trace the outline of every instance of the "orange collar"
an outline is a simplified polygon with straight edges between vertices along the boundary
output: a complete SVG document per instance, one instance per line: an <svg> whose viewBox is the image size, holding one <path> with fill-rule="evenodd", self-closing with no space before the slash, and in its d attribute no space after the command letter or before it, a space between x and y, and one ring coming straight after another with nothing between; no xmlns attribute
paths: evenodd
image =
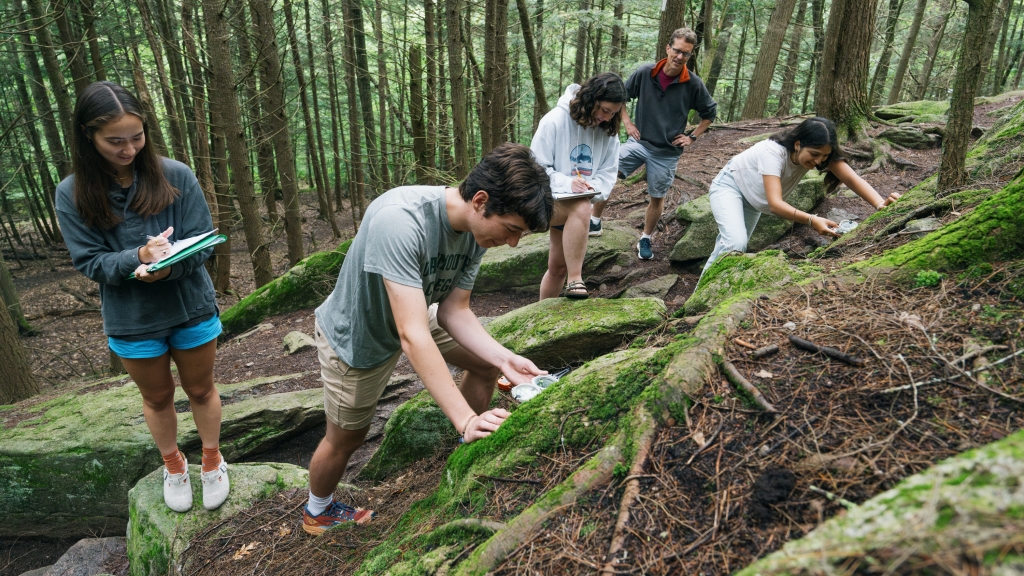
<svg viewBox="0 0 1024 576"><path fill-rule="evenodd" d="M663 69L667 62L667 58L664 58L658 61L652 71L651 76L656 78L659 73ZM689 72L687 66L684 64L682 71L679 76L678 79L680 83L688 82L690 78Z"/></svg>

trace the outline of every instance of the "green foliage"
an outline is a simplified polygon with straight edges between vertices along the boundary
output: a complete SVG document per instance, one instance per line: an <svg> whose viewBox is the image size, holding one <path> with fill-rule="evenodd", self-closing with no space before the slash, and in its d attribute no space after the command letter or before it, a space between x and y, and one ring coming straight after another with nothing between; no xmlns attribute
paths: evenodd
<svg viewBox="0 0 1024 576"><path fill-rule="evenodd" d="M622 463L616 463L613 470L613 476L620 480L626 478L629 472L629 467Z"/></svg>
<svg viewBox="0 0 1024 576"><path fill-rule="evenodd" d="M944 275L933 270L920 270L915 277L914 282L915 287L935 287L939 285Z"/></svg>

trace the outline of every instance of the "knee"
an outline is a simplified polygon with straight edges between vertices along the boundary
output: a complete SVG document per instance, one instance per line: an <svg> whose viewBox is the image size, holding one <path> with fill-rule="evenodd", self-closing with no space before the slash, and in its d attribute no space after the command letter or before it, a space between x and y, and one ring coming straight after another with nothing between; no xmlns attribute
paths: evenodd
<svg viewBox="0 0 1024 576"><path fill-rule="evenodd" d="M746 252L747 246L747 240L745 237L737 238L729 238L727 237L722 239L722 248L721 253L725 254L733 251L742 253Z"/></svg>
<svg viewBox="0 0 1024 576"><path fill-rule="evenodd" d="M156 392L150 392L143 395L143 399L144 405L152 411L159 412L167 409L173 406L174 390L171 386L169 390Z"/></svg>
<svg viewBox="0 0 1024 576"><path fill-rule="evenodd" d="M212 381L198 386L185 386L183 383L183 389L190 401L195 404L204 405L213 399L217 398L218 394L216 388Z"/></svg>
<svg viewBox="0 0 1024 576"><path fill-rule="evenodd" d="M567 266L563 259L562 261L555 262L549 261L548 268L548 273L556 278L560 278L564 277L567 273Z"/></svg>
<svg viewBox="0 0 1024 576"><path fill-rule="evenodd" d="M592 211L592 206L589 199L583 199L576 202L572 209L572 215L578 218L589 218Z"/></svg>
<svg viewBox="0 0 1024 576"><path fill-rule="evenodd" d="M496 382L496 381L500 375L500 369L489 365L482 365L468 369L467 373L471 374L476 377L486 382Z"/></svg>

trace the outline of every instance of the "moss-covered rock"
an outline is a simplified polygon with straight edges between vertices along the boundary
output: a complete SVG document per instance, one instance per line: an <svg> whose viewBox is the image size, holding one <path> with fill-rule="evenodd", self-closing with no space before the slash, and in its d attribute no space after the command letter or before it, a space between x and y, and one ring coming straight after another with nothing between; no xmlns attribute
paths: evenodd
<svg viewBox="0 0 1024 576"><path fill-rule="evenodd" d="M571 300L559 298L544 300L505 314L488 324L487 329L495 339L511 350L532 360L541 368L557 368L609 352L635 336L660 324L664 319L667 310L663 301L653 298Z"/></svg>
<svg viewBox="0 0 1024 576"><path fill-rule="evenodd" d="M885 130L878 134L878 138L885 139L904 147L914 149L927 149L940 147L943 139L940 135L932 133L926 133L921 130L916 128L900 127L893 127Z"/></svg>
<svg viewBox="0 0 1024 576"><path fill-rule="evenodd" d="M455 446L459 435L427 390L423 390L399 406L392 414L384 428L384 437L380 445L369 461L359 473L361 479L380 480L405 468L411 463L431 456L438 450Z"/></svg>
<svg viewBox="0 0 1024 576"><path fill-rule="evenodd" d="M668 259L677 262L707 258L713 250L718 230L711 208L709 196L705 195L683 204L677 210L675 215L677 220L686 227L686 231L672 249ZM825 198L824 175L812 170L785 199L785 200L802 211L810 211ZM762 214L748 243L748 251L755 252L766 248L791 229L793 225L791 221L772 215Z"/></svg>
<svg viewBox="0 0 1024 576"><path fill-rule="evenodd" d="M625 298L643 298L650 297L663 299L678 281L679 276L675 274L669 274L630 287L625 290L620 297Z"/></svg>
<svg viewBox="0 0 1024 576"><path fill-rule="evenodd" d="M222 313L221 318L226 334L241 332L256 325L267 317L297 310L312 308L320 304L330 293L333 289L345 257L352 241L347 240L333 250L315 253L302 260L283 275L253 292L232 307Z"/></svg>
<svg viewBox="0 0 1024 576"><path fill-rule="evenodd" d="M474 287L474 293L484 293L503 291L533 292L538 290L542 278L547 268L550 241L547 233L526 235L516 247L505 246L489 249L483 258ZM585 278L607 264L614 262L619 255L631 252L638 236L627 222L603 220L603 235L589 238L583 270Z"/></svg>
<svg viewBox="0 0 1024 576"><path fill-rule="evenodd" d="M178 558L192 537L212 524L222 521L283 490L306 487L309 483L307 470L293 465L280 463L228 465L231 491L227 500L218 510L206 511L202 505L201 468L197 465L188 466L194 501L193 509L183 514L172 511L164 504L162 488L162 467L145 476L128 493L130 520L127 539L127 549L130 571L133 576L155 576L178 573Z"/></svg>
<svg viewBox="0 0 1024 576"><path fill-rule="evenodd" d="M686 316L703 313L729 298L740 294L752 292L767 292L821 274L821 268L807 263L790 261L781 251L771 250L756 255L735 253L723 256L704 274L693 294L687 301L684 307Z"/></svg>
<svg viewBox="0 0 1024 576"><path fill-rule="evenodd" d="M920 101L904 102L879 107L874 110L874 115L885 120L891 120L899 122L908 122L913 120L918 117L925 116L940 117L944 118L948 114L949 105L949 101L935 101L924 100Z"/></svg>
<svg viewBox="0 0 1024 576"><path fill-rule="evenodd" d="M970 550L970 554L986 558L987 570L1007 562L1018 564L1020 557L1003 558L1004 553L1024 530L1024 435L1022 431L987 446L967 452L938 464L923 472L906 478L895 487L848 511L844 516L830 519L803 538L786 544L783 549L760 560L739 572L737 576L773 576L827 573L852 571L856 559L879 562L883 565L900 557L902 552L929 558L945 550Z"/></svg>
<svg viewBox="0 0 1024 576"><path fill-rule="evenodd" d="M128 518L128 490L162 461L143 418L141 399L135 385L126 379L117 385L94 392L82 388L39 403L24 402L14 407L28 416L10 429L0 429L0 518L0 536L82 537L101 533L122 531ZM223 407L221 449L228 462L260 451L323 422L322 391L317 389L250 397L254 387L299 376L295 374L276 378L262 378L244 383L218 386L223 399L238 400ZM197 461L201 444L190 412L178 415L178 437L180 449ZM176 406L188 406L181 388L176 389Z"/></svg>

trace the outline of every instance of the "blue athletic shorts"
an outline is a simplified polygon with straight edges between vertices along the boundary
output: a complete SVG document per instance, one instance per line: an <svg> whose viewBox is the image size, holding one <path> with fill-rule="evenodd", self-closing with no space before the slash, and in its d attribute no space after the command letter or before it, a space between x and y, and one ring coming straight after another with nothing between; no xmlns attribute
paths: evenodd
<svg viewBox="0 0 1024 576"><path fill-rule="evenodd" d="M128 341L113 337L108 337L108 344L111 350L121 358L136 359L155 358L167 353L170 348L185 350L203 345L218 337L222 331L222 326L219 316L215 316L193 327L174 330L169 337L138 341Z"/></svg>

